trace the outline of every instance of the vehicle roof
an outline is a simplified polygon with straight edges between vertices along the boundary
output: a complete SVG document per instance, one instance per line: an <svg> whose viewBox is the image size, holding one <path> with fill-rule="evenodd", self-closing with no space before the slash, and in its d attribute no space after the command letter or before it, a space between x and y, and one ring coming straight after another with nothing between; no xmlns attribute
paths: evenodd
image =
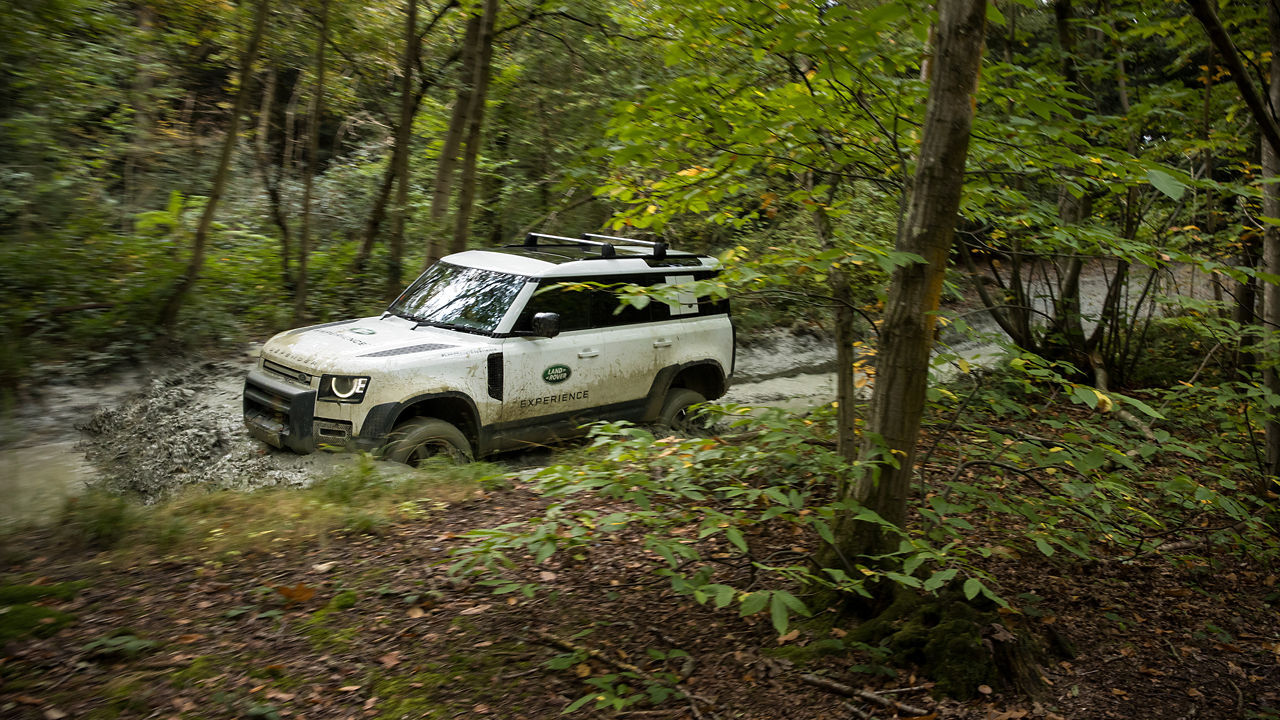
<svg viewBox="0 0 1280 720"><path fill-rule="evenodd" d="M442 261L457 265L487 269L530 277L561 277L591 275L637 274L670 271L716 270L720 263L713 257L668 249L662 258L655 257L651 247L615 246L615 257L603 258L598 248L574 245L545 245L532 246L514 246L465 251L447 256Z"/></svg>

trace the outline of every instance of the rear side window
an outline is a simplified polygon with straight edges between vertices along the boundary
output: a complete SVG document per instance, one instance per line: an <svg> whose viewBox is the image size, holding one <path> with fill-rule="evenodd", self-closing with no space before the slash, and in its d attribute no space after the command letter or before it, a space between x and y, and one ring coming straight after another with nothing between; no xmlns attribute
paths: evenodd
<svg viewBox="0 0 1280 720"><path fill-rule="evenodd" d="M575 289L561 286L567 284L604 281L600 277L544 279L522 312L513 329L519 332L532 330L532 319L535 313L552 312L560 314L560 327L562 332L592 328L604 328L668 320L676 316L721 314L727 312L727 301L712 301L708 298L690 299L692 303L675 308L660 302L650 302L641 309L631 305L622 305L616 291L624 285L652 286L674 281L667 275L645 275L617 277L617 287Z"/></svg>

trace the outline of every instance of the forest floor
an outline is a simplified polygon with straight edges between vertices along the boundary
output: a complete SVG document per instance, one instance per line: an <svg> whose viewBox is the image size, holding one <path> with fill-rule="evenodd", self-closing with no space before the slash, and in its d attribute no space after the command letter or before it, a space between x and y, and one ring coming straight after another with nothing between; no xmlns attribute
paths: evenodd
<svg viewBox="0 0 1280 720"><path fill-rule="evenodd" d="M632 672L631 693L681 692L697 700L642 701L616 713L589 702L576 714L589 717L754 718L910 717L907 706L939 719L1280 718L1280 635L1275 568L1260 567L1247 557L1223 555L1211 563L1179 567L1160 557L1131 563L1060 564L1041 557L996 554L988 569L1001 579L1001 591L1025 609L1027 622L1056 629L1058 651L1041 658L1045 689L1035 700L985 686L970 702L931 698L932 683L909 667L850 670L867 658L822 650L825 640L845 632L819 620L778 638L767 619L696 604L647 572L655 558L625 533L581 560L556 556L541 565L521 564L522 577L543 587L534 597L504 594L446 574L450 551L467 542L465 531L539 516L548 502L518 479L488 491L470 483L423 479L415 511L378 526L272 541L269 529L235 551L213 541L241 531L236 514L211 503L206 515L208 545L169 555L134 546L101 553L84 552L55 527L8 536L0 592L0 636L6 641L0 667L0 715L9 718L551 718L613 676ZM879 694L889 705L837 696L804 681L812 673ZM812 538L750 538L784 549Z"/></svg>
<svg viewBox="0 0 1280 720"><path fill-rule="evenodd" d="M1202 550L1193 561L1150 556L1130 562L1082 562L1001 548L1002 528L977 509L968 543L997 549L983 564L1049 649L1036 660L1045 685L1034 699L999 686L975 688L977 700L934 698L932 680L910 666L888 667L856 652L830 650L853 623L820 616L779 637L766 617L698 604L651 573L654 559L631 530L579 557L557 554L540 565L519 557L514 574L542 587L535 595L503 594L447 572L451 552L469 543L466 531L540 517L548 504L515 460L497 483L331 458L298 473L356 472L409 485L413 492L377 516L346 506L339 525L307 529L306 512L331 512L341 497L300 505L292 456L237 451L241 437L215 427L153 433L143 444L96 458L138 470L116 478L137 480L162 474L207 482L229 472L228 456L237 472L284 467L268 494L236 491L178 498L186 514L173 514L165 504L138 509L108 503L0 537L0 716L7 718L486 718L555 718L578 699L589 696L577 716L633 718L853 718L1064 719L1280 718L1280 569L1236 548ZM111 448L117 429L144 426L151 411L200 416L188 402L233 406L235 399L200 390L210 378L191 371L156 379L131 400L91 419L90 458ZM128 513L151 514L142 533L108 551L91 550L93 535L138 520ZM748 537L761 554L812 550L815 537ZM843 697L812 683L815 674L880 697ZM626 682L635 702L619 710L604 708L613 696L600 688ZM169 454L149 469L126 462L135 449L154 460L157 447ZM165 448L197 440L209 448L196 456L175 455ZM215 364L204 369L215 379L225 375Z"/></svg>

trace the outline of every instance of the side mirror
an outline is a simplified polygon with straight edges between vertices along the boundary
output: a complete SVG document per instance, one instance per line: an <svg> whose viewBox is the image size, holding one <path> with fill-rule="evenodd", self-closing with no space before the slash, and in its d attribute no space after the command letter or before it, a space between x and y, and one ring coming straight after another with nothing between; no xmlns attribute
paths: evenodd
<svg viewBox="0 0 1280 720"><path fill-rule="evenodd" d="M560 315L557 313L547 312L535 313L532 319L532 335L550 338L557 336L560 332Z"/></svg>

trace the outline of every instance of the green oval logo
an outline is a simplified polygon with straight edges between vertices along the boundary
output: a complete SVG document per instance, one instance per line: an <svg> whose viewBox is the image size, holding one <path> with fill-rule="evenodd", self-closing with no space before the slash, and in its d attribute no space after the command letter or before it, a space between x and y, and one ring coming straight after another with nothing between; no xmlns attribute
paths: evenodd
<svg viewBox="0 0 1280 720"><path fill-rule="evenodd" d="M546 383L553 384L561 383L569 379L572 370L567 366L562 364L558 364L547 367L542 374L542 378Z"/></svg>
<svg viewBox="0 0 1280 720"><path fill-rule="evenodd" d="M372 329L360 327L350 329L347 331L354 334L367 335L371 335L376 334L376 331Z"/></svg>

